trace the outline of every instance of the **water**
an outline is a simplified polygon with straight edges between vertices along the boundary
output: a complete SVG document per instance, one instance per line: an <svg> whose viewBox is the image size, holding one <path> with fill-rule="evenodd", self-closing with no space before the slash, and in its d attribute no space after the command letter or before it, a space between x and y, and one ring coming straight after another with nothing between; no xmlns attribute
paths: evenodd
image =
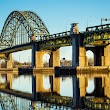
<svg viewBox="0 0 110 110"><path fill-rule="evenodd" d="M23 76L22 74L22 76L15 78L13 78L13 82L12 87L13 89L29 93L32 93L32 76ZM72 78L68 77L70 78L60 78L60 94L63 96L68 96L72 97ZM14 98L16 105L17 103L17 106L18 110L28 110L32 110L31 106L31 104L32 106L31 101L24 99L20 98L16 98L15 100ZM61 107L57 106L57 109L55 105L51 105L43 103L41 105L41 102L37 102L36 105L37 109L40 110L57 110L55 109L60 110L58 109L63 110L72 110L68 107L69 108L65 107ZM47 89L50 87L49 79L48 77L44 77L44 88ZM0 81L4 83L6 80L6 79L2 77L1 79L0 77ZM8 101L7 101L7 105L10 105L11 106L10 102L9 102L11 100L7 99L5 100L10 100ZM10 96L7 95L6 97L10 97ZM11 97L13 100L13 96L11 96ZM7 110L12 110L8 108ZM0 110L2 110L1 107ZM30 106L30 109L29 108Z"/></svg>
<svg viewBox="0 0 110 110"><path fill-rule="evenodd" d="M12 87L13 89L29 93L32 93L32 76L25 76L24 75L17 77L13 78L13 82ZM18 110L32 110L32 105L31 101L30 101L26 99L21 98L17 98L11 95L12 96L9 96L5 94L6 99L5 100L7 101L5 101L7 105L10 105L10 108L5 109L8 110L13 110L11 106L14 105L9 103L11 102L12 104L13 100L12 102L13 99L15 104L16 102ZM72 78L70 77L66 78L60 78L60 95L63 96L67 96L72 97ZM37 102L36 105L37 109L35 110L60 110L58 109L63 110L70 110L72 109L68 107L64 107L58 106L56 107L55 105L51 105L46 103ZM43 78L44 82L44 87L45 89L49 89L50 85L49 81L49 77L47 76ZM91 86L93 81L94 84L93 78L92 80L91 78L88 84L88 88L85 89L90 92L90 87L93 92L94 85L93 87ZM7 82L6 81L5 77L1 76L0 79L1 82L3 83ZM0 94L0 95L4 97L3 94ZM9 98L7 97L11 97L11 99ZM1 107L0 110L2 110Z"/></svg>

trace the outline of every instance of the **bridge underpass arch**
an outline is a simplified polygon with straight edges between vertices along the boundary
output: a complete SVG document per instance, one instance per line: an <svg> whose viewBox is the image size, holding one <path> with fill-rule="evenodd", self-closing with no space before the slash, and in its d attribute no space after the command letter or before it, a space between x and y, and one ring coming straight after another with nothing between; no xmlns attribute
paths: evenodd
<svg viewBox="0 0 110 110"><path fill-rule="evenodd" d="M54 92L53 88L54 90L54 76L52 75L43 75L43 87L45 90L46 91L50 92Z"/></svg>
<svg viewBox="0 0 110 110"><path fill-rule="evenodd" d="M104 82L103 77L93 77L91 78L87 78L87 82L85 83L87 83L86 92L86 96L92 96L99 97L103 97L104 95Z"/></svg>
<svg viewBox="0 0 110 110"><path fill-rule="evenodd" d="M104 83L104 77L101 77L97 76L97 71L93 76L89 70L87 74L87 70L85 75L87 76L82 76L82 75L79 77L80 81L80 92L81 96L104 96L104 85L103 87ZM87 48L81 47L80 49L80 53L79 55L80 61L79 59L80 63L79 66L82 67L92 68L92 66L101 66L101 59L100 61L102 54L103 56L103 48L100 49L98 48L100 47L91 47ZM92 64L90 63L89 65L88 61L88 57L90 58L91 56L92 60ZM99 51L97 50L99 49ZM99 60L99 64L98 62Z"/></svg>
<svg viewBox="0 0 110 110"><path fill-rule="evenodd" d="M25 68L26 67L31 67L31 61L32 63L31 58L31 49L27 50L25 50L12 53L12 57L13 65L14 68L21 67ZM17 63L17 64L16 65L16 63Z"/></svg>
<svg viewBox="0 0 110 110"><path fill-rule="evenodd" d="M49 67L60 66L60 49L55 50L54 51L52 50L46 50L36 51L35 56L36 54L36 67L39 67L37 68L41 67L42 69L43 65L43 57L45 54L49 54L50 56L51 57L47 59L49 59Z"/></svg>
<svg viewBox="0 0 110 110"><path fill-rule="evenodd" d="M94 58L94 66L99 66L103 65L102 57L104 56L104 46L96 46L94 47L86 47L86 51L90 50L91 51L93 52Z"/></svg>
<svg viewBox="0 0 110 110"><path fill-rule="evenodd" d="M84 75L79 75L78 77L80 82L79 86L80 84L80 96L83 97L88 96L103 97L105 95L106 97L107 93L108 87L109 78L108 80L106 76L98 76L94 74L91 78L91 75L88 75L91 73L86 73L86 75L82 76Z"/></svg>
<svg viewBox="0 0 110 110"><path fill-rule="evenodd" d="M86 53L87 58L88 66L94 66L94 54L91 50L87 50Z"/></svg>
<svg viewBox="0 0 110 110"><path fill-rule="evenodd" d="M86 95L89 96L94 95L95 85L95 80L92 76L92 78L88 78L86 79L87 83L86 81L87 85L86 90Z"/></svg>
<svg viewBox="0 0 110 110"><path fill-rule="evenodd" d="M86 95L92 95L95 89L95 81L94 77L90 77L86 78L87 83L86 81L87 85L86 90ZM94 66L94 54L91 50L87 50L86 52L87 60L88 64L87 62L88 66Z"/></svg>
<svg viewBox="0 0 110 110"><path fill-rule="evenodd" d="M43 57L43 67L49 67L50 65L50 52L48 52L44 54Z"/></svg>

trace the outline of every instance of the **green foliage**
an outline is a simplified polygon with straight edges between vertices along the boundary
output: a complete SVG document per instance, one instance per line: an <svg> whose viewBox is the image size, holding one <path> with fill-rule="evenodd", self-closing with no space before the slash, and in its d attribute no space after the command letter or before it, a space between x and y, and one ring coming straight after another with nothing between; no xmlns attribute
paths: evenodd
<svg viewBox="0 0 110 110"><path fill-rule="evenodd" d="M88 66L94 66L94 59L93 58L89 58L88 61Z"/></svg>

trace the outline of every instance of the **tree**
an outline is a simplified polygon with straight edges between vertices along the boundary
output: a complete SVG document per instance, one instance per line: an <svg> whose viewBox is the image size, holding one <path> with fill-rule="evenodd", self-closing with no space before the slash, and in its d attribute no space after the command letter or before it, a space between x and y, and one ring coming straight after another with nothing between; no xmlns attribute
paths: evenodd
<svg viewBox="0 0 110 110"><path fill-rule="evenodd" d="M63 60L65 61L61 60L60 63L61 67L62 65L67 66L71 66L72 65L72 61L70 60Z"/></svg>
<svg viewBox="0 0 110 110"><path fill-rule="evenodd" d="M46 60L43 65L45 66L43 67L49 67L49 64Z"/></svg>
<svg viewBox="0 0 110 110"><path fill-rule="evenodd" d="M89 58L88 61L88 66L94 66L94 62L93 58Z"/></svg>
<svg viewBox="0 0 110 110"><path fill-rule="evenodd" d="M3 61L1 63L1 68L6 68L6 63L7 62Z"/></svg>
<svg viewBox="0 0 110 110"><path fill-rule="evenodd" d="M13 68L18 67L16 66L20 66L20 63L18 61L14 60L13 61Z"/></svg>

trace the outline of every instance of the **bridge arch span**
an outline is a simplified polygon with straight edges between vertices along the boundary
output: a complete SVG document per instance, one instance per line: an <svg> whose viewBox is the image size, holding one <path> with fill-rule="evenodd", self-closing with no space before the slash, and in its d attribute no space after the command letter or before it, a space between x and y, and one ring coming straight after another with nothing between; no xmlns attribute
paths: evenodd
<svg viewBox="0 0 110 110"><path fill-rule="evenodd" d="M45 25L38 15L37 16L34 12L26 11L13 11L7 18L3 27L0 38L2 45L1 43L2 48L5 48L14 46L23 44L31 42L33 34L34 35L36 36L34 37L40 37L49 35L49 32Z"/></svg>

